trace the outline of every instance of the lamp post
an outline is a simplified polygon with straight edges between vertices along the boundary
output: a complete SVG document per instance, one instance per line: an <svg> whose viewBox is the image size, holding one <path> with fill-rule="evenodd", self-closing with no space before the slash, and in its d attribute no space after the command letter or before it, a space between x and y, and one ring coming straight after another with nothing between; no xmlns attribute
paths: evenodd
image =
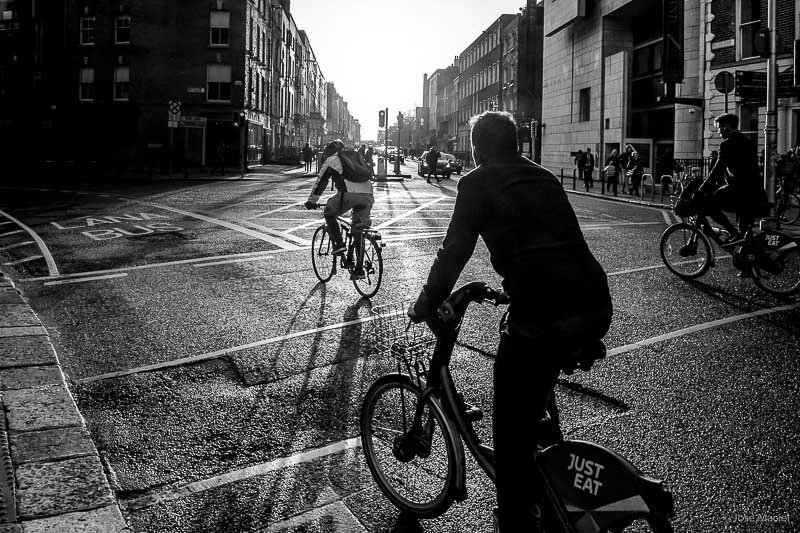
<svg viewBox="0 0 800 533"><path fill-rule="evenodd" d="M766 122L764 130L765 135L764 166L764 183L769 209L769 219L765 221L762 218L762 226L771 227L776 227L780 224L776 217L775 194L775 180L777 140L777 60L776 55L777 35L777 13L776 0L768 0L768 7L769 55L767 63L767 75Z"/></svg>

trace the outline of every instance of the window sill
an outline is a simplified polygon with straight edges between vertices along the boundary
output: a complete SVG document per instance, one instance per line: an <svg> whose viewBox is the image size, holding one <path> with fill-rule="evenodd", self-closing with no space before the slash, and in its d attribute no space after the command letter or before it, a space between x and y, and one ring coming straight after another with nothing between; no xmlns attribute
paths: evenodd
<svg viewBox="0 0 800 533"><path fill-rule="evenodd" d="M209 48L220 49L226 49L230 48L230 44L209 44Z"/></svg>

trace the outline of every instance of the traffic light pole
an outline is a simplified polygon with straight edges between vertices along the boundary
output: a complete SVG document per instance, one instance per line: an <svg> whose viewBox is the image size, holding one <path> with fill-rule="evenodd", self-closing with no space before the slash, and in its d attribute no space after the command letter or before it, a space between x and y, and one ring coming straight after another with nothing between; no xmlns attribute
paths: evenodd
<svg viewBox="0 0 800 533"><path fill-rule="evenodd" d="M780 224L776 216L776 182L777 134L778 130L777 123L777 60L776 56L777 34L777 13L776 0L768 0L769 57L767 63L767 75L766 122L764 130L765 136L764 165L764 186L769 207L769 219L762 221L762 227L776 227Z"/></svg>

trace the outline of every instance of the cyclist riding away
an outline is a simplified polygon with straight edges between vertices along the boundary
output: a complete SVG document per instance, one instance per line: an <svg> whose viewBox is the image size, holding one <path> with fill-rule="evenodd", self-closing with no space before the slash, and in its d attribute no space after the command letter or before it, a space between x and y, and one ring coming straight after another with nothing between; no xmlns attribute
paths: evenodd
<svg viewBox="0 0 800 533"><path fill-rule="evenodd" d="M722 138L719 149L719 156L708 176L698 190L706 196L702 206L703 211L711 218L720 224L730 235L729 242L741 239L754 222L766 201L765 195L758 171L755 149L752 143L738 129L739 119L735 114L724 113L715 118L715 124ZM739 222L738 230L722 211L724 209L735 211Z"/></svg>
<svg viewBox="0 0 800 533"><path fill-rule="evenodd" d="M356 242L360 242L359 234L371 224L370 214L374 200L372 184L369 180L362 182L351 181L345 178L341 160L338 154L344 147L344 143L340 140L334 140L327 145L323 153L324 162L320 169L316 182L305 204L306 209L313 209L317 207L317 202L332 178L337 190L336 194L328 199L323 212L333 249L332 254L337 255L345 253L347 249L343 241L337 217L352 209L352 227ZM351 279L365 279L365 274L362 263L363 255L359 250L356 254L356 267L351 275Z"/></svg>
<svg viewBox="0 0 800 533"><path fill-rule="evenodd" d="M577 347L602 338L611 323L612 307L606 275L586 244L575 214L559 181L551 172L521 156L518 149L517 127L511 115L505 112L487 111L471 119L471 142L476 168L459 181L458 192L449 228L420 295L407 314L416 322L432 317L449 294L474 251L479 235L485 241L494 270L503 278L503 287L510 299L508 313L501 326L501 337L494 366L494 391L493 426L499 525L501 531L536 531L536 522L530 510L538 496L534 487L534 456L538 422L547 410L557 422L553 391L560 368L560 356ZM523 425L518 424L520 410L531 415Z"/></svg>

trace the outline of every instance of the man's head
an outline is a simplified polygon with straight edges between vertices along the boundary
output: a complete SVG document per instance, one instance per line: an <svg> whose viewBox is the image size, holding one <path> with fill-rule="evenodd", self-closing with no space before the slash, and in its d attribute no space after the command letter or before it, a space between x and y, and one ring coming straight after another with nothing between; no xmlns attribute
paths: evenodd
<svg viewBox="0 0 800 533"><path fill-rule="evenodd" d="M489 160L510 158L519 154L518 146L517 127L512 115L502 111L486 111L470 119L471 133L472 154L477 166Z"/></svg>
<svg viewBox="0 0 800 533"><path fill-rule="evenodd" d="M591 153L591 148L587 147L586 151L587 153Z"/></svg>
<svg viewBox="0 0 800 533"><path fill-rule="evenodd" d="M715 124L722 138L727 139L732 132L737 131L739 120L735 114L725 113L716 117Z"/></svg>

